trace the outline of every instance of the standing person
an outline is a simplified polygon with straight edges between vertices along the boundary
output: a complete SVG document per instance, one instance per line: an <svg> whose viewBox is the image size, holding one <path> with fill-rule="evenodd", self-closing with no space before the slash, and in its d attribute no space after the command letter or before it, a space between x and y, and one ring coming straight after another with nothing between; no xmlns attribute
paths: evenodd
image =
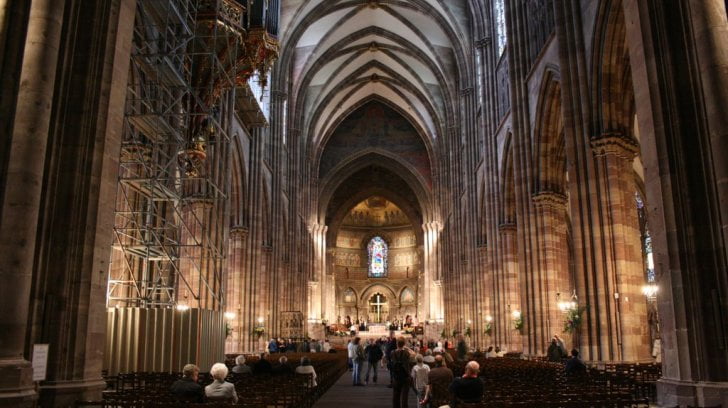
<svg viewBox="0 0 728 408"><path fill-rule="evenodd" d="M419 408L423 408L427 405L423 401L425 400L426 390L430 368L429 366L424 364L424 360L422 354L417 354L415 358L416 362L411 371L411 376L417 396Z"/></svg>
<svg viewBox="0 0 728 408"><path fill-rule="evenodd" d="M448 401L448 388L454 378L453 372L448 367L442 355L437 355L435 358L435 367L428 372L428 382L426 394L424 400L426 405L432 402L439 403Z"/></svg>
<svg viewBox="0 0 728 408"><path fill-rule="evenodd" d="M354 339L350 339L347 345L347 349L348 365L350 372L353 368L353 362L355 354L355 346L353 340Z"/></svg>
<svg viewBox="0 0 728 408"><path fill-rule="evenodd" d="M373 383L376 384L377 382L377 366L383 357L383 353L380 346L376 344L374 340L370 339L366 348L365 352L367 363L367 369L365 377L365 384L368 384L369 380L370 371L373 371Z"/></svg>
<svg viewBox="0 0 728 408"><path fill-rule="evenodd" d="M562 358L567 357L561 353L562 351L558 344L557 339L553 338L547 352L548 361L553 362L561 362Z"/></svg>
<svg viewBox="0 0 728 408"><path fill-rule="evenodd" d="M467 346L463 335L459 335L458 337L457 348L457 355L458 361L465 361L466 359L467 350Z"/></svg>
<svg viewBox="0 0 728 408"><path fill-rule="evenodd" d="M397 349L391 353L391 371L393 379L393 408L407 408L409 395L411 366L410 362L411 356L409 350L405 348L405 338L399 337L396 341Z"/></svg>
<svg viewBox="0 0 728 408"><path fill-rule="evenodd" d="M392 330L390 333L390 337L385 346L385 356L387 364L387 368L389 372L390 376L390 383L387 387L392 388L393 386L393 378L392 371L391 356L392 352L396 350L397 346L397 343L394 337L394 333Z"/></svg>
<svg viewBox="0 0 728 408"><path fill-rule="evenodd" d="M352 375L353 379L353 386L361 386L365 385L361 382L361 374L363 370L363 364L365 360L364 349L361 343L361 337L355 337L353 343L353 371Z"/></svg>
<svg viewBox="0 0 728 408"><path fill-rule="evenodd" d="M268 353L271 354L278 352L278 344L276 339L272 337L268 345Z"/></svg>

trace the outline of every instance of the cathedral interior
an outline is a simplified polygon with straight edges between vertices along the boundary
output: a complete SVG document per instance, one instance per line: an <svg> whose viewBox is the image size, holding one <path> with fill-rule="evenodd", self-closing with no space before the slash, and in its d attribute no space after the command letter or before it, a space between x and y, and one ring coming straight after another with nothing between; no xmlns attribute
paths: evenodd
<svg viewBox="0 0 728 408"><path fill-rule="evenodd" d="M180 371L188 361L205 368L229 354L263 352L270 337L324 339L337 326L408 324L424 339L441 339L464 334L473 351L495 345L527 357L544 356L556 333L589 364L660 363L662 375L656 383L656 406L728 406L728 23L724 0L0 0L0 406L72 406L75 400L98 398L105 386L103 373ZM35 362L41 352L45 360L40 377Z"/></svg>

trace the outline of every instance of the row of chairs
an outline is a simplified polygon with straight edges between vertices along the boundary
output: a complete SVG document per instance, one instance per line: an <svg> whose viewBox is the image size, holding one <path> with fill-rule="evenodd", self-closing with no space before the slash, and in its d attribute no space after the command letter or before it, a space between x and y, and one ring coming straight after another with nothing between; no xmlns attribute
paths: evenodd
<svg viewBox="0 0 728 408"><path fill-rule="evenodd" d="M346 357L342 354L302 353L298 354L288 353L289 363L294 367L300 364L300 359L304 356L308 356L317 374L317 386L313 387L311 375L296 374L292 375L244 375L231 373L225 380L234 384L239 398L236 404L214 402L183 405L191 407L204 407L209 406L226 407L267 408L310 408L321 395L334 384L346 369ZM77 407L118 408L168 408L182 406L174 398L169 391L172 384L181 377L180 373L143 372L121 374L107 378L108 389L104 392L102 401L85 401L76 403ZM204 387L213 381L208 373L201 373L198 382ZM248 358L247 362L253 365L257 362L257 358Z"/></svg>
<svg viewBox="0 0 728 408"><path fill-rule="evenodd" d="M471 404L460 403L457 407L470 408L541 407L550 408L562 407L566 408L587 407L649 407L650 397L654 394L643 381L646 377L635 367L626 370L622 367L612 371L591 369L583 376L571 377L565 376L563 364L507 358L477 358L481 368L480 375L485 384L486 394L482 402ZM448 403L451 397L446 389L436 387L434 405ZM465 362L455 361L450 366L456 376L463 374Z"/></svg>

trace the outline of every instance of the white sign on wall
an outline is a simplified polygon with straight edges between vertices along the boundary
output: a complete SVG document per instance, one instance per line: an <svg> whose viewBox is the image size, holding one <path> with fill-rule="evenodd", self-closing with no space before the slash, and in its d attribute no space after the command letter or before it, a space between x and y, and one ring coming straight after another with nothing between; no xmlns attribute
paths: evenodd
<svg viewBox="0 0 728 408"><path fill-rule="evenodd" d="M42 381L46 379L47 364L48 360L48 356L49 344L34 344L33 347L32 361L33 375L33 381Z"/></svg>

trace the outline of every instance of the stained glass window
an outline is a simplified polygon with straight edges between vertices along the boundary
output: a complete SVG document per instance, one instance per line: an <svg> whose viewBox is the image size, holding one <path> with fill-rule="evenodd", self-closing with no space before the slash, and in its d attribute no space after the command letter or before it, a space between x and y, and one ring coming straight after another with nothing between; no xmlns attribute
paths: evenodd
<svg viewBox="0 0 728 408"><path fill-rule="evenodd" d="M506 32L505 11L504 0L496 0L493 2L494 6L494 16L496 32L497 56L500 57L505 49L506 45Z"/></svg>
<svg viewBox="0 0 728 408"><path fill-rule="evenodd" d="M648 283L655 283L655 274L653 254L651 235L650 234L647 222L646 212L643 200L639 193L635 193L635 199L639 218L643 250L646 278Z"/></svg>
<svg viewBox="0 0 728 408"><path fill-rule="evenodd" d="M369 241L368 248L368 260L369 268L368 277L386 277L387 273L387 265L388 247L386 242L380 237L376 236Z"/></svg>

